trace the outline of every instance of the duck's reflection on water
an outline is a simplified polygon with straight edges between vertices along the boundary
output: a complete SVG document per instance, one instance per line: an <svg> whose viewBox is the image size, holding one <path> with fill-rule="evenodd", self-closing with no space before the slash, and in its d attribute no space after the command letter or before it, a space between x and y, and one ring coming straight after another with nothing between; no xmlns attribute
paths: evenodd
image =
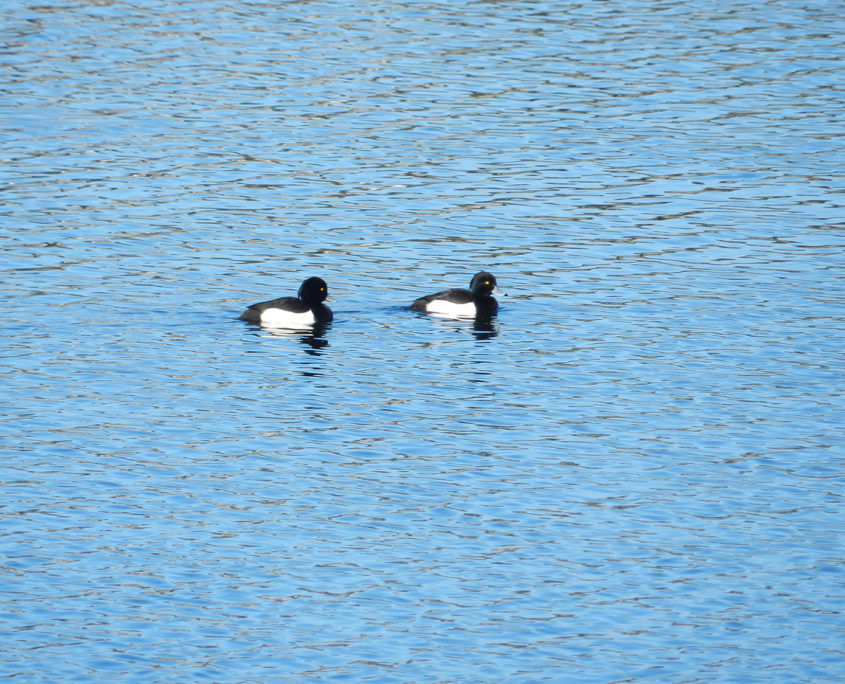
<svg viewBox="0 0 845 684"><path fill-rule="evenodd" d="M271 336L287 339L300 342L305 348L305 353L316 355L321 354L323 349L330 346L326 335L331 326L330 322L329 323L317 324L301 329L296 329L277 327L261 326L261 330Z"/></svg>
<svg viewBox="0 0 845 684"><path fill-rule="evenodd" d="M494 315L480 316L476 317L473 322L472 332L478 342L491 339L498 335L498 327L495 313Z"/></svg>
<svg viewBox="0 0 845 684"><path fill-rule="evenodd" d="M478 341L490 340L499 334L497 318L496 314L485 315L481 315L474 317L463 317L433 313L426 313L422 315L438 319L444 325L449 325L457 329L469 329Z"/></svg>

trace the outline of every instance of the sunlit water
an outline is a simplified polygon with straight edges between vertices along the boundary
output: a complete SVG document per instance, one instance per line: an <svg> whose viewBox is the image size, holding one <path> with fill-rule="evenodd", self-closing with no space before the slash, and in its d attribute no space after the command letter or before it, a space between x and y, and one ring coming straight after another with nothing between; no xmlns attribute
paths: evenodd
<svg viewBox="0 0 845 684"><path fill-rule="evenodd" d="M843 7L826 1L545 3L495 2L112 3L2 3L2 228L2 497L0 501L0 677L16 681L383 681L387 682L840 681L845 677L843 358ZM314 336L264 330L236 320L245 305L294 292L309 274L327 279L336 321ZM415 296L462 286L481 268L491 269L507 294L495 319L477 324L422 316L406 309Z"/></svg>

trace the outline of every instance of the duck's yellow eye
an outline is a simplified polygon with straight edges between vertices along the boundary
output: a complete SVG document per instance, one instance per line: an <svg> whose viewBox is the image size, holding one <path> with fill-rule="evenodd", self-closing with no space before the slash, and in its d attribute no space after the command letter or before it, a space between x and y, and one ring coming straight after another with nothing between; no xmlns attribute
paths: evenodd
<svg viewBox="0 0 845 684"><path fill-rule="evenodd" d="M490 283L490 281L484 281L484 285L489 285Z"/></svg>

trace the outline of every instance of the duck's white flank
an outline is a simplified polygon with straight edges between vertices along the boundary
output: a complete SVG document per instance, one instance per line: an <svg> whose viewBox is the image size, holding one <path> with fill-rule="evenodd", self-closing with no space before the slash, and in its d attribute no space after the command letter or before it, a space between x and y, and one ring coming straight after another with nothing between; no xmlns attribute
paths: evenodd
<svg viewBox="0 0 845 684"><path fill-rule="evenodd" d="M462 303L462 304L451 302L447 300L433 300L427 304L426 311L433 314L437 314L445 316L474 318L476 314L476 307L474 302Z"/></svg>
<svg viewBox="0 0 845 684"><path fill-rule="evenodd" d="M261 312L261 324L270 327L297 329L307 328L315 324L315 318L311 310L300 313L291 312L283 309L275 308L270 308Z"/></svg>

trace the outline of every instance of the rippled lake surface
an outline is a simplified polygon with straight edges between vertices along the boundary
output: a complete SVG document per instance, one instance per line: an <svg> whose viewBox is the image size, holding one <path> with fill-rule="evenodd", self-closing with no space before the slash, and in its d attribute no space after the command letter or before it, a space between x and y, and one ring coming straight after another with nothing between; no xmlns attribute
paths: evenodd
<svg viewBox="0 0 845 684"><path fill-rule="evenodd" d="M826 0L609 2L48 2L2 2L1 301L0 679L28 681L374 681L385 682L842 681L845 677L845 539L843 122L843 6ZM310 274L328 281L335 322L315 336L259 328L236 320L245 305L294 292ZM431 318L406 309L415 296L467 284L484 267L508 294L489 324Z"/></svg>

